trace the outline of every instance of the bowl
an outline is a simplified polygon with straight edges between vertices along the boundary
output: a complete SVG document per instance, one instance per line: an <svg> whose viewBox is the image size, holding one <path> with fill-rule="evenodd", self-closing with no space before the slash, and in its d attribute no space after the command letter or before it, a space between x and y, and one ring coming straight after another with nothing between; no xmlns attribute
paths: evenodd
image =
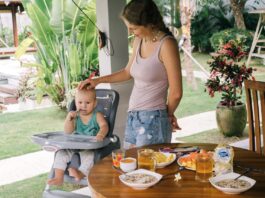
<svg viewBox="0 0 265 198"><path fill-rule="evenodd" d="M234 179L240 175L240 174L232 172L232 173L225 174L210 178L209 180L212 185L217 189L227 194L239 194L248 190L253 187L256 182L254 179L244 176L241 177L237 180L241 180L246 181L250 183L250 186L247 187L237 188L222 187L218 185L217 186L217 182L219 182L226 179Z"/></svg>
<svg viewBox="0 0 265 198"><path fill-rule="evenodd" d="M139 190L143 190L148 188L156 184L162 179L162 175L155 172L144 169L140 169L133 171L119 176L120 181L126 185L134 189ZM150 177L153 179L148 181L148 179L143 178L133 181L135 182L129 181L128 182L127 176L132 177L136 175L143 175L143 177ZM142 182L139 182L140 181Z"/></svg>
<svg viewBox="0 0 265 198"><path fill-rule="evenodd" d="M120 169L125 172L129 172L132 171L136 169L136 159L134 158L129 157L122 159L120 162Z"/></svg>

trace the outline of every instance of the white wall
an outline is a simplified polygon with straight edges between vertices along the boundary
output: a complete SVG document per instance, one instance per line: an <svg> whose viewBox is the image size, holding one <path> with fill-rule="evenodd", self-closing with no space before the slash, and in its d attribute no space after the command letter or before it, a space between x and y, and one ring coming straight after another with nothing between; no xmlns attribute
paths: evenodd
<svg viewBox="0 0 265 198"><path fill-rule="evenodd" d="M108 41L108 45L109 49L113 47L114 54L112 56L108 55L108 48L106 47L100 50L99 51L99 59L100 75L107 75L117 71L124 68L128 61L128 33L126 27L123 22L120 18L120 14L122 10L126 3L126 0L97 0L96 2L97 24L101 31L105 32L110 41ZM103 84L98 87L110 88L114 89L118 91L120 95L120 101L118 110L116 118L114 133L118 135L123 143L123 141L125 126L127 113L129 98L131 91L132 87L132 83L130 80L129 82L112 84Z"/></svg>

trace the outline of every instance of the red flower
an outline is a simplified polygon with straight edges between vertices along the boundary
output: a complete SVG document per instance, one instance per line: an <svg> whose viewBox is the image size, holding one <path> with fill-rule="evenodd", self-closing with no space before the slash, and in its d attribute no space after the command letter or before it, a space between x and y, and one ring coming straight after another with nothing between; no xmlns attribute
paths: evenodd
<svg viewBox="0 0 265 198"><path fill-rule="evenodd" d="M253 68L247 68L244 63L242 64L239 63L240 60L247 55L242 49L242 47L232 40L223 46L217 53L217 55L212 56L212 60L208 62L211 71L210 76L206 83L207 90L210 96L213 97L215 92L222 92L222 96L223 104L229 106L237 104L241 94L242 94L242 84L244 80L252 78L253 80L256 79L252 76Z"/></svg>

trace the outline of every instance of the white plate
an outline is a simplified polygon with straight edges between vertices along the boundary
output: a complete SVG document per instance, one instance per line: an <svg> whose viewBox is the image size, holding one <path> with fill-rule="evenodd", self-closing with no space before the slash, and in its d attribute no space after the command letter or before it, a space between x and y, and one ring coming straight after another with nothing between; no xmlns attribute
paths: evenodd
<svg viewBox="0 0 265 198"><path fill-rule="evenodd" d="M134 189L139 190L143 190L148 188L154 185L160 181L162 177L162 175L148 170L143 169L139 169L125 174L120 175L119 178L121 182L128 186L133 188ZM126 174L127 175L136 174L134 173L138 173L150 175L155 177L157 179L154 182L142 184L136 183L130 183L125 181Z"/></svg>
<svg viewBox="0 0 265 198"><path fill-rule="evenodd" d="M209 180L212 185L219 190L227 194L238 194L244 192L248 190L252 187L253 187L256 182L255 180L245 176L240 177L239 179L247 181L251 184L250 187L243 188L239 189L229 188L224 188L216 185L216 182L220 181L224 179L233 179L240 175L241 174L236 173L232 172L234 173L230 173L210 178Z"/></svg>
<svg viewBox="0 0 265 198"><path fill-rule="evenodd" d="M172 153L166 153L160 152L163 154L167 157L170 157L168 156L173 155L173 157L171 161L167 162L158 163L156 164L156 168L163 168L168 165L169 165L175 161L176 159L176 154Z"/></svg>
<svg viewBox="0 0 265 198"><path fill-rule="evenodd" d="M178 158L177 162L179 166L182 166L189 170L191 170L195 171L195 169L187 166L183 166L180 162L180 159L185 158L190 155L188 154L186 155L184 155Z"/></svg>

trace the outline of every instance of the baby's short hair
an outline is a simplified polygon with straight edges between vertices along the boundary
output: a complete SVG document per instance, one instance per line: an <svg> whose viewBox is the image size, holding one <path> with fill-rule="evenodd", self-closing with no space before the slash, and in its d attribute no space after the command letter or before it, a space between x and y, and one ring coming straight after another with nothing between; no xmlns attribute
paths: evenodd
<svg viewBox="0 0 265 198"><path fill-rule="evenodd" d="M78 93L85 93L89 95L91 95L91 97L96 98L96 92L94 88L90 88L88 89L85 87L81 89L76 89L76 91L75 95L76 97Z"/></svg>

